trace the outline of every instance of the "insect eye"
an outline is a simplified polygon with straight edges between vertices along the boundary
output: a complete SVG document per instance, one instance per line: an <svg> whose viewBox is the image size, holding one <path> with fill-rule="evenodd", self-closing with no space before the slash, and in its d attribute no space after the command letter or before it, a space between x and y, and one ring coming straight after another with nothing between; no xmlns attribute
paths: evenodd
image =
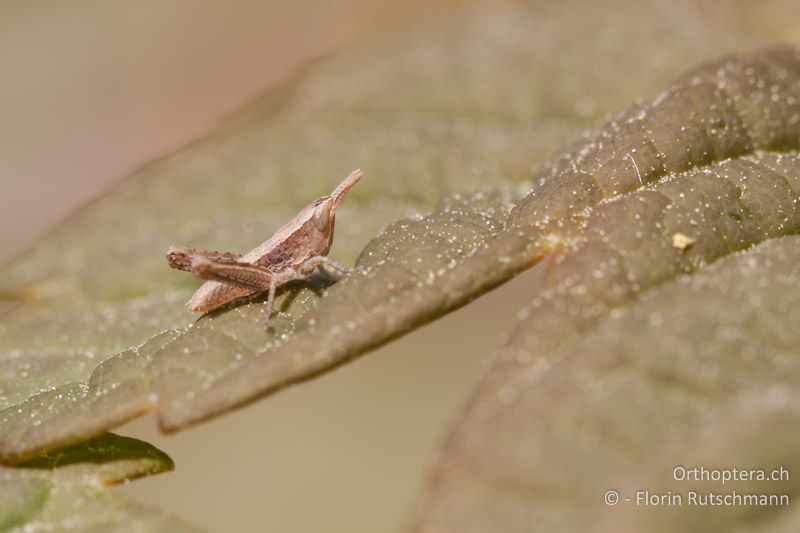
<svg viewBox="0 0 800 533"><path fill-rule="evenodd" d="M326 202L317 207L314 214L316 228L321 231L325 229L329 225L330 213L330 203Z"/></svg>

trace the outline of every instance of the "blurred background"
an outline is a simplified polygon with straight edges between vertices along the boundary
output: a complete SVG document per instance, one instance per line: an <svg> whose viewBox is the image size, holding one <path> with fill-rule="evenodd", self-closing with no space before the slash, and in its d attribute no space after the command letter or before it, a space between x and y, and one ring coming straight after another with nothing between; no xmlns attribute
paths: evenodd
<svg viewBox="0 0 800 533"><path fill-rule="evenodd" d="M10 260L86 202L98 196L137 167L210 132L219 120L253 97L281 83L311 61L444 13L456 2L408 0L378 3L366 0L232 1L223 4L213 0L36 2L4 0L0 8L0 263ZM114 489L139 501L159 507L210 531L359 532L399 530L422 480L422 472L456 409L479 375L483 360L499 343L499 334L467 339L462 332L481 323L488 331L501 332L531 293L522 279L451 315L330 374L193 429L170 436L159 434L153 416L146 416L116 431L154 444L175 459L176 471L136 481Z"/></svg>
<svg viewBox="0 0 800 533"><path fill-rule="evenodd" d="M287 79L309 62L389 31L397 31L418 19L448 8L449 0L384 2L362 0L232 1L224 4L214 0L128 1L75 0L71 2L8 0L0 2L0 188L0 263L11 259L71 211L139 166L209 132L220 119L250 99Z"/></svg>

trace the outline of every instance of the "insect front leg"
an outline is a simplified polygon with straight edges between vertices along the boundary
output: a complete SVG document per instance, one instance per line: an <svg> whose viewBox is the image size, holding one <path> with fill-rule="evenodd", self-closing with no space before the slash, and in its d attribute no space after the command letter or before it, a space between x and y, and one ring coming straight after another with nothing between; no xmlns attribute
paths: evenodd
<svg viewBox="0 0 800 533"><path fill-rule="evenodd" d="M169 266L175 269L192 272L192 261L202 259L214 262L223 263L234 263L242 257L237 254L225 252L215 252L197 250L185 247L175 246L171 246L166 255Z"/></svg>
<svg viewBox="0 0 800 533"><path fill-rule="evenodd" d="M311 274L317 267L322 267L327 271L325 272L333 273L339 278L349 273L355 272L358 273L364 273L365 269L361 267L349 267L341 263L335 261L326 256L314 256L305 260L300 267L300 272L304 274Z"/></svg>
<svg viewBox="0 0 800 533"><path fill-rule="evenodd" d="M266 307L264 313L264 326L267 331L272 330L271 316L273 309L275 295L278 287L295 278L296 274L295 270L291 268L288 268L272 275L268 289L269 289Z"/></svg>

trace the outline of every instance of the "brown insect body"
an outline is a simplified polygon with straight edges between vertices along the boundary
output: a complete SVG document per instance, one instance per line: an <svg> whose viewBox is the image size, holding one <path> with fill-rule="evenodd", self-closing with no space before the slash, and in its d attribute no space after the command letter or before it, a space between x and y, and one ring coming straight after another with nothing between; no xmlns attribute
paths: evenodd
<svg viewBox="0 0 800 533"><path fill-rule="evenodd" d="M330 208L330 197L324 197L303 208L294 219L280 229L271 237L259 246L241 257L243 262L257 264L278 271L288 267L298 268L304 261L313 255L327 255L332 245L334 230L334 216L329 214L329 224L323 224L321 229L314 214L320 209Z"/></svg>
<svg viewBox="0 0 800 533"><path fill-rule="evenodd" d="M209 280L199 288L186 305L191 311L204 312L216 309L232 301L266 290L270 290L267 312L271 311L271 301L277 287L295 277L297 273L309 273L319 266L328 266L340 272L346 272L350 269L331 260L326 257L332 245L335 225L335 211L344 194L360 180L364 173L357 169L347 177L331 195L319 198L302 209L295 217L259 246L242 256L236 254L198 251L180 247L171 247L167 255L168 263L174 268L190 271L199 277Z"/></svg>

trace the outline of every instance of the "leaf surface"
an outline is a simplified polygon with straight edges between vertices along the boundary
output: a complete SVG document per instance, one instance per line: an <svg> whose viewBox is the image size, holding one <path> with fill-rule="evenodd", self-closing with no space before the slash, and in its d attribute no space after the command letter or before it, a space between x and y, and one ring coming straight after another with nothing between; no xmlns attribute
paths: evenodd
<svg viewBox="0 0 800 533"><path fill-rule="evenodd" d="M711 8L684 38L669 37L680 13L668 10L648 27L640 22L650 15L646 7L627 5L631 19L618 20L607 7L589 7L584 17L542 17L542 6L469 9L457 17L424 25L410 36L393 37L322 63L297 78L280 93L255 102L224 124L218 133L143 169L53 233L37 247L3 269L4 294L14 295L20 304L0 321L0 458L11 463L96 435L154 408L164 429L179 429L326 370L465 303L531 265L548 252L572 246L583 232L588 211L603 201L679 172L735 156L742 160L758 151L796 148L793 98L797 83L796 53L787 49L725 60L678 82L668 93L606 124L589 151L557 159L533 181L533 192L519 202L531 166L590 120L657 86L698 56L730 50L731 21ZM190 327L192 316L180 306L198 284L190 276L167 269L162 255L170 244L241 252L256 245L312 198L326 194L337 178L358 165L368 174L341 207L334 258L371 267L368 276L286 290L277 301L276 336L264 335L259 301L204 317ZM635 52L599 32L603 21L643 43ZM741 29L740 47L773 37ZM749 228L739 237L743 243L761 240L767 230ZM669 38L673 53L656 66L650 64ZM717 258L717 244L710 240L693 246ZM578 89L591 86L592 101L587 108ZM735 107L712 108L730 98L741 100ZM672 193L666 190L649 203L655 207ZM576 34L604 45L589 48ZM710 191L726 193L735 205L736 189ZM566 60L581 57L586 69ZM638 75L647 66L654 75Z"/></svg>
<svg viewBox="0 0 800 533"><path fill-rule="evenodd" d="M800 441L797 431L798 328L797 283L800 278L800 237L790 236L769 240L749 250L732 254L697 272L662 284L623 306L611 309L595 300L578 304L574 295L587 281L543 292L501 352L449 438L420 507L417 529L443 531L531 531L530 523L539 531L720 531L748 525L750 531L791 531L798 519L781 512L781 507L736 506L690 507L687 491L750 494L786 494L791 502L800 492L800 484L791 477L784 481L697 482L673 480L675 466L715 468L784 468L791 472L800 467L795 452ZM618 507L604 506L603 495L609 488L636 502L637 491L682 495L684 505L649 509L621 500ZM598 307L605 311L584 322L579 332L562 327L554 312L575 317Z"/></svg>
<svg viewBox="0 0 800 533"><path fill-rule="evenodd" d="M145 442L108 433L80 444L63 448L14 466L0 466L0 528L4 531L56 530L183 531L198 531L194 527L153 509L116 495L107 490L102 486L127 481L138 477L164 472L173 469L172 460L165 454Z"/></svg>
<svg viewBox="0 0 800 533"><path fill-rule="evenodd" d="M800 277L800 156L796 150L800 134L800 64L796 50L776 50L700 68L652 99L611 120L543 166L540 187L513 209L511 224L544 232L552 252L546 280L465 408L448 439L421 504L416 526L419 531L530 531L533 523L537 531L715 531L732 529L745 517L754 530L776 527L778 514L748 508L654 510L647 512L622 500L619 508L603 505L603 492L613 488L634 501L640 489L687 495L688 486L669 481L675 465L737 466L795 468L797 460L786 451L800 445L800 437L788 423L798 415L791 391L797 387L798 315L796 283ZM797 495L800 485L791 480L783 483L741 483L737 490ZM777 95L770 99L761 87Z"/></svg>

